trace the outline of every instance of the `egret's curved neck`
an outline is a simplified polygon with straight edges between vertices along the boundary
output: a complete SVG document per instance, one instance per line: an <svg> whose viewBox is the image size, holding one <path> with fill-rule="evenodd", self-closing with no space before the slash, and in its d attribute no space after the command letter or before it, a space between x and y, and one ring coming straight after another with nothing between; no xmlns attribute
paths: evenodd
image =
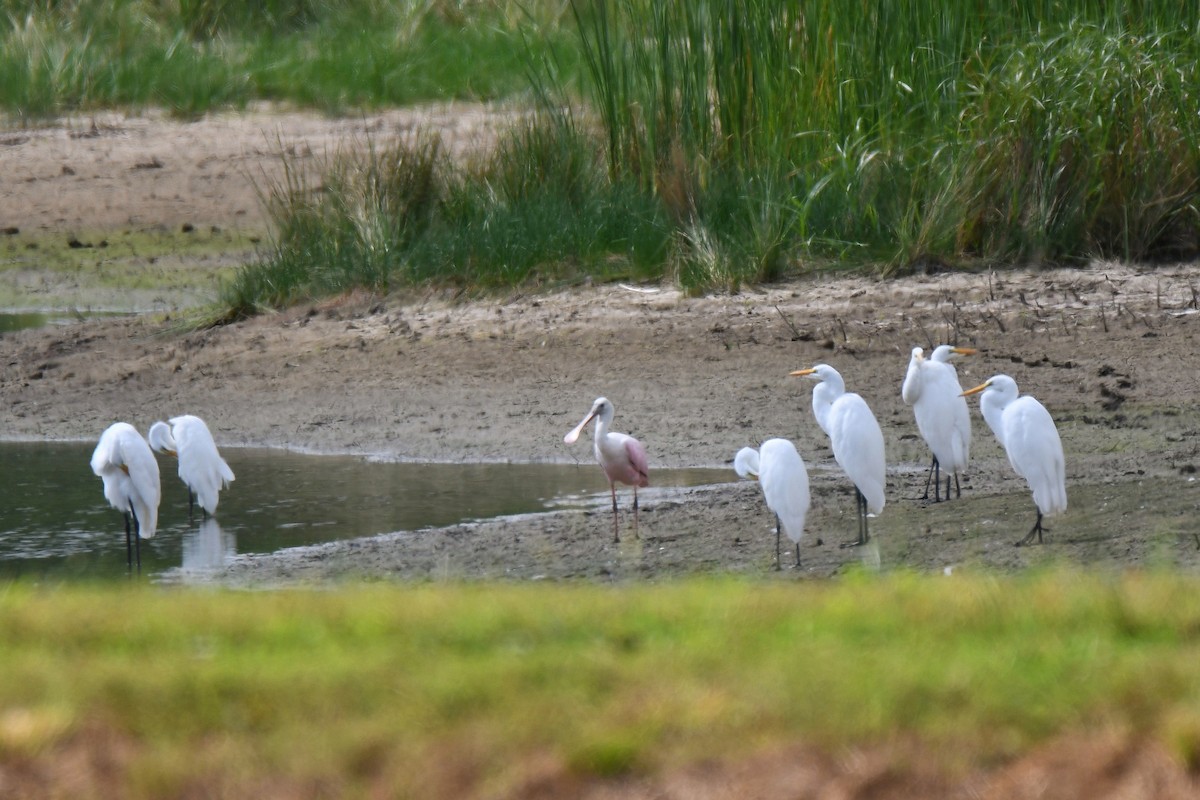
<svg viewBox="0 0 1200 800"><path fill-rule="evenodd" d="M980 399L980 410L985 420L1001 445L1006 447L1003 424L1003 412L1015 398L996 391L986 390Z"/></svg>
<svg viewBox="0 0 1200 800"><path fill-rule="evenodd" d="M819 426L828 434L829 430L829 420L834 402L844 394L844 384L827 379L814 387L812 400L813 404L813 412Z"/></svg>
<svg viewBox="0 0 1200 800"><path fill-rule="evenodd" d="M903 401L911 405L916 402L921 396L923 385L923 376L922 371L925 361L920 356L914 355L910 360L901 391Z"/></svg>

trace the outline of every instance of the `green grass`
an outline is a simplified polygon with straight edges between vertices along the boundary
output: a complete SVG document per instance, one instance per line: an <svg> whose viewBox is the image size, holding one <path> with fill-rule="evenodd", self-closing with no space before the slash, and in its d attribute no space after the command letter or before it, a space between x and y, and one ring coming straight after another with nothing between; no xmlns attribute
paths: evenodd
<svg viewBox="0 0 1200 800"><path fill-rule="evenodd" d="M520 285L556 285L591 278L641 280L658 276L672 233L658 203L628 182L609 183L585 135L571 118L552 114L514 123L490 157L458 164L445 156L436 137L420 132L393 145L333 156L322 172L319 192L286 158L284 177L265 191L275 236L265 257L243 269L225 286L221 302L236 316L363 287L381 293L407 286L435 283L487 290Z"/></svg>
<svg viewBox="0 0 1200 800"><path fill-rule="evenodd" d="M385 292L398 285L449 283L478 287L568 283L581 278L665 278L691 291L724 290L841 263L898 274L928 261L961 266L1082 262L1095 257L1143 261L1193 256L1200 246L1200 118L1190 112L1200 91L1200 38L1169 2L1142 4L1134 15L1082 0L1030 9L996 1L965 7L936 0L918 0L867 10L835 2L788 4L719 0L708 3L570 2L578 39L574 50L555 46L530 78L543 113L502 137L500 147L484 167L441 164L430 139L372 155L368 164L332 164L322 197L292 188L274 195L273 217L280 234L275 252L240 276L227 297L232 316L358 285ZM394 207L413 210L399 173L364 189L355 176L385 174L407 164L422 164L419 218L394 216ZM568 51L584 63L583 110L563 73L552 56Z"/></svg>
<svg viewBox="0 0 1200 800"><path fill-rule="evenodd" d="M1194 579L1164 574L1109 576L1055 572L1014 578L889 576L790 586L703 580L655 586L358 586L330 592L241 593L125 587L38 588L9 584L0 602L0 759L9 765L34 759L50 762L90 735L94 747L124 748L116 780L127 797L179 795L202 786L241 795L253 787L286 780L297 796L359 796L381 786L391 796L440 794L439 779L499 787L519 778L522 766L547 755L582 776L624 774L801 741L828 748L914 736L946 770L1008 758L1060 732L1113 727L1164 741L1186 764L1200 759L1199 601Z"/></svg>
<svg viewBox="0 0 1200 800"><path fill-rule="evenodd" d="M438 0L396 2L308 0L274 0L262 3L239 0L182 0L166 4L144 0L77 0L59 3L2 0L0 14L0 109L15 118L34 121L74 111L112 107L164 107L184 117L267 98L337 112L448 99L488 100L525 92L528 61L546 56L545 48L568 39L571 33L560 25L566 9L554 0L524 4ZM559 65L568 72L573 68L566 55Z"/></svg>

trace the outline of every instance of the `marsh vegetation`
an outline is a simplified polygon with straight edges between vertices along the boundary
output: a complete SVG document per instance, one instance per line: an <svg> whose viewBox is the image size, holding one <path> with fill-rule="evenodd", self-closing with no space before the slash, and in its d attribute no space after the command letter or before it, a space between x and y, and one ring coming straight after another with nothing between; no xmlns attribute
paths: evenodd
<svg viewBox="0 0 1200 800"><path fill-rule="evenodd" d="M106 106L165 107L183 117L268 99L338 113L437 99L508 101L528 110L489 153L470 163L449 159L434 133L420 130L329 162L319 178L293 173L267 189L276 238L267 256L229 282L221 300L231 316L359 286L375 290L434 283L483 288L594 279L671 280L691 290L723 289L846 264L887 273L988 264L1079 263L1095 257L1141 261L1189 256L1197 251L1200 138L1197 24L1165 0L1129 7L1093 2L964 5L921 0L868 9L827 0L799 5L726 0L701 3L565 0L336 4L312 0L155 4L137 0L82 0L63 4L5 2L0 67L9 117L26 120Z"/></svg>

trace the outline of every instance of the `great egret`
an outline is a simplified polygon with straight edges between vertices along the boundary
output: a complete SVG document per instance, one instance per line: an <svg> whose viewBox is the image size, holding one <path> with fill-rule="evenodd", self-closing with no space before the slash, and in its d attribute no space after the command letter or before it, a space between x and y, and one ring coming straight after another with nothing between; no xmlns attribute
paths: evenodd
<svg viewBox="0 0 1200 800"><path fill-rule="evenodd" d="M780 528L795 545L796 567L801 567L799 542L802 538L806 516L810 505L809 481L805 464L791 441L773 437L762 443L759 451L749 447L742 447L735 456L734 467L739 476L757 478L761 486L768 507L776 516L776 569L780 570Z"/></svg>
<svg viewBox="0 0 1200 800"><path fill-rule="evenodd" d="M976 354L975 349L939 345L926 360L920 347L913 348L908 368L901 390L903 402L912 406L919 431L934 456L922 499L927 500L930 481L934 483L935 495L934 502L940 502L940 469L948 469L946 499L950 500L950 475L953 475L957 496L961 497L958 473L968 465L971 437L971 425L968 407L952 361L955 357Z"/></svg>
<svg viewBox="0 0 1200 800"><path fill-rule="evenodd" d="M594 454L609 481L613 508L614 542L619 542L619 534L615 488L617 482L633 486L634 494L634 533L638 536L638 511L637 488L649 486L646 452L640 442L628 434L608 431L614 415L614 406L608 399L601 397L595 400L589 413L574 429L564 436L565 444L574 444L588 423L595 419L594 434Z"/></svg>
<svg viewBox="0 0 1200 800"><path fill-rule="evenodd" d="M194 501L199 503L206 515L214 514L218 504L220 490L235 479L234 473L220 455L209 429L203 420L193 415L182 415L170 419L169 423L155 422L149 430L149 444L155 450L178 458L178 475L188 488L189 506L189 519L192 515Z"/></svg>
<svg viewBox="0 0 1200 800"><path fill-rule="evenodd" d="M119 421L106 429L101 436L90 461L93 472L102 479L105 497L112 507L124 514L128 567L133 568L133 551L136 546L138 571L140 571L140 538L150 539L155 535L161 492L159 466L147 442L133 426Z"/></svg>
<svg viewBox="0 0 1200 800"><path fill-rule="evenodd" d="M868 513L880 514L885 504L884 492L886 469L883 434L877 421L866 402L857 394L846 392L844 381L836 369L826 364L819 364L811 368L791 372L790 376L808 376L818 381L812 396L813 412L817 422L830 439L835 460L842 468L856 487L856 501L859 523L859 538L853 545L861 545L869 541Z"/></svg>
<svg viewBox="0 0 1200 800"><path fill-rule="evenodd" d="M1030 544L1036 534L1039 544L1043 539L1042 517L1064 511L1067 507L1064 454L1060 438L1052 417L1043 405L1030 395L1019 396L1016 381L1008 375L998 374L982 384L964 392L964 396L980 393L980 409L985 420L1006 452L1013 469L1028 482L1037 510L1037 519L1032 529L1017 545Z"/></svg>

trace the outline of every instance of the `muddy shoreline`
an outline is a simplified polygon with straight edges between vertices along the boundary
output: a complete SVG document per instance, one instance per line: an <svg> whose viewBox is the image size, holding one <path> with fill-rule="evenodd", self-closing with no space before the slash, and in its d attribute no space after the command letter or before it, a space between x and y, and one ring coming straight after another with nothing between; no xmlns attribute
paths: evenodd
<svg viewBox="0 0 1200 800"><path fill-rule="evenodd" d="M1189 266L1147 269L1099 263L1086 270L938 275L880 282L864 278L810 278L739 294L692 298L666 287L643 293L615 285L468 302L440 297L347 297L210 330L182 331L147 317L105 320L6 335L0 340L3 429L8 437L89 439L119 418L143 428L162 416L193 412L207 419L219 442L412 460L591 462L590 442L561 442L599 394L614 400L617 428L643 440L654 466L728 466L736 449L776 435L794 439L810 470L814 498L798 571L786 557L783 576L827 577L855 567L1018 570L1058 561L1112 569L1200 566L1192 522L1200 499L1194 476L1198 455L1193 288L1200 272ZM238 559L215 580L244 586L355 579L446 580L537 579L652 580L705 572L774 576L773 522L754 484L737 484L731 469L729 484L641 497L641 539L612 544L608 508L521 517ZM964 386L1005 371L1046 404L1057 421L1067 455L1069 511L1053 521L1044 547L1012 548L1033 520L1032 500L973 406L974 454L961 499L935 505L918 502L928 455L899 392L910 348L946 341L980 348L960 366ZM887 507L872 524L876 544L861 551L838 546L854 537L853 498L810 411L811 384L787 373L820 362L832 363L871 405L885 432L889 469ZM631 503L628 489L619 494L624 513Z"/></svg>

